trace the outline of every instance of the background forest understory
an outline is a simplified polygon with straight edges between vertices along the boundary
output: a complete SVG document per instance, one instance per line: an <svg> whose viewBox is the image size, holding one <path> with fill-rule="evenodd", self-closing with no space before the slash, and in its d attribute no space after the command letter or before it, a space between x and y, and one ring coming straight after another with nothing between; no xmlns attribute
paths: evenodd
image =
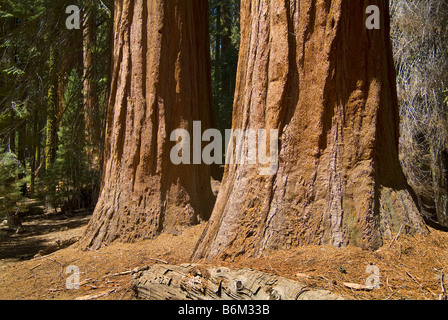
<svg viewBox="0 0 448 320"><path fill-rule="evenodd" d="M0 126L0 215L16 211L18 202L25 196L43 201L48 211L67 211L94 207L100 190L106 112L110 88L110 75L111 41L113 21L113 0L73 2L82 9L82 30L68 30L65 26L66 15L65 8L69 5L64 1L1 1L0 6L1 45L0 50L0 103L1 107ZM210 32L213 100L218 128L223 131L231 127L232 107L238 56L239 34L239 1L223 1L211 0L210 5Z"/></svg>
<svg viewBox="0 0 448 320"><path fill-rule="evenodd" d="M82 8L82 25L80 30L68 30L65 26L67 2L58 0L1 0L0 5L0 219L7 214L23 214L27 209L20 205L24 198L35 199L45 205L46 212L65 212L94 208L100 192L103 160L106 119L111 77L112 36L114 4L112 0L72 2ZM448 2L444 0L392 0L391 5L391 37L397 74L397 83L401 122L400 127L400 160L408 182L416 194L421 211L427 220L435 226L448 228L448 30ZM240 38L240 3L236 0L209 0L209 9L211 69L213 105L217 128L222 131L232 128L232 115Z"/></svg>

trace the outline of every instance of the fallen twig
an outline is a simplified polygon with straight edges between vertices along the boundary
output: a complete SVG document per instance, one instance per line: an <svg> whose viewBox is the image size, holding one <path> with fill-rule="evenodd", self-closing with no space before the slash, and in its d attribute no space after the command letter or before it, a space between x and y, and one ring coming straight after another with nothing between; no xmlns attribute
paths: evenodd
<svg viewBox="0 0 448 320"><path fill-rule="evenodd" d="M90 278L83 280L81 283L80 281L80 286L82 286L88 283L94 279L91 278Z"/></svg>
<svg viewBox="0 0 448 320"><path fill-rule="evenodd" d="M392 294L388 296L385 300L389 300L390 298L396 294L396 292L393 292Z"/></svg>
<svg viewBox="0 0 448 320"><path fill-rule="evenodd" d="M388 247L390 248L394 242L398 240L402 230L405 225L406 224L402 224L397 235L392 241L389 245Z"/></svg>
<svg viewBox="0 0 448 320"><path fill-rule="evenodd" d="M116 291L117 289L117 287L110 289L101 293L90 295L88 295L76 298L76 300L91 300L100 298L108 295Z"/></svg>
<svg viewBox="0 0 448 320"><path fill-rule="evenodd" d="M90 248L86 248L86 250L100 254L110 254L112 253L100 252L98 251Z"/></svg>
<svg viewBox="0 0 448 320"><path fill-rule="evenodd" d="M112 277L125 275L132 274L133 272L131 269L130 271L126 271L118 273L116 273L108 275L103 276L103 278Z"/></svg>
<svg viewBox="0 0 448 320"><path fill-rule="evenodd" d="M149 269L149 267L147 266L143 267L139 267L132 270L130 270L122 272L112 274L103 276L103 278L119 276L131 274L134 274Z"/></svg>
<svg viewBox="0 0 448 320"><path fill-rule="evenodd" d="M411 274L407 271L406 270L406 274L420 286L420 287L425 289L434 294L432 290L431 290L427 287L425 286L420 282Z"/></svg>
<svg viewBox="0 0 448 320"><path fill-rule="evenodd" d="M31 261L35 261L47 258L50 256L54 255L56 252L52 252L54 253L51 253L47 255L41 256L31 259Z"/></svg>
<svg viewBox="0 0 448 320"><path fill-rule="evenodd" d="M35 266L30 269L30 271L31 271L39 267L40 266L42 265L40 264L39 264Z"/></svg>
<svg viewBox="0 0 448 320"><path fill-rule="evenodd" d="M320 279L326 280L326 281L331 283L332 281L324 276L322 275L318 275L317 278L322 278Z"/></svg>
<svg viewBox="0 0 448 320"><path fill-rule="evenodd" d="M163 260L152 258L147 258L150 260L160 262L166 264L167 264L169 263Z"/></svg>
<svg viewBox="0 0 448 320"><path fill-rule="evenodd" d="M420 286L422 286L422 284L411 274L407 271L406 270L406 274Z"/></svg>

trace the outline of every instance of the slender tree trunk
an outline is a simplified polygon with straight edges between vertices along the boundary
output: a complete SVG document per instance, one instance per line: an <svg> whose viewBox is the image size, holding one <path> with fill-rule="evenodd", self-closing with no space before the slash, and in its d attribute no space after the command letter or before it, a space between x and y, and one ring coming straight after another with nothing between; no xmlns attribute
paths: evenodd
<svg viewBox="0 0 448 320"><path fill-rule="evenodd" d="M39 135L38 125L39 123L39 109L35 108L33 116L33 119L32 124L33 122L32 135L31 151L30 170L31 171L30 178L30 195L33 195L35 191L36 169L39 162L38 145L40 144Z"/></svg>
<svg viewBox="0 0 448 320"><path fill-rule="evenodd" d="M326 244L340 247L351 243L371 250L381 246L384 238L391 237L404 224L409 232L426 232L426 227L420 215L401 169L398 157L398 127L399 121L394 72L389 36L388 1L302 0L277 1L249 0L242 2L241 19L241 45L233 121L233 129L279 129L279 169L273 176L260 176L257 165L229 165L226 169L221 190L209 223L197 247L194 258L234 258L239 256L258 255L269 249L289 248L306 244ZM381 13L381 30L367 30L366 25L366 7L372 4L379 6Z"/></svg>
<svg viewBox="0 0 448 320"><path fill-rule="evenodd" d="M52 166L56 159L57 145L57 123L58 101L58 79L56 69L56 62L55 51L54 46L50 48L49 74L50 84L47 97L46 133L45 156L45 167L47 170Z"/></svg>
<svg viewBox="0 0 448 320"><path fill-rule="evenodd" d="M24 169L26 168L26 161L25 157L26 157L25 151L27 140L27 131L26 122L24 122L19 126L18 131L18 136L17 143L18 141L17 156L19 162L20 162ZM25 173L22 172L18 174L18 179L22 179L26 177ZM26 184L25 187L26 189Z"/></svg>
<svg viewBox="0 0 448 320"><path fill-rule="evenodd" d="M231 39L232 29L231 18L229 15L229 13L223 12L222 19L222 27L221 44L220 69L220 85L224 96L232 96L234 92L231 84L232 82L229 62L228 51L231 44Z"/></svg>
<svg viewBox="0 0 448 320"><path fill-rule="evenodd" d="M170 141L170 134L180 127L191 133L193 121L201 121L203 130L207 130L212 122L208 28L208 3L202 0L142 1L115 1L113 70L111 92L107 121L104 168L100 198L81 244L95 248L105 245L117 239L128 242L154 237L163 232L176 232L180 226L195 224L209 218L214 202L210 181L210 167L203 165L174 165L170 159L170 151L176 143Z"/></svg>
<svg viewBox="0 0 448 320"><path fill-rule="evenodd" d="M86 9L83 16L83 95L85 128L86 146L90 165L97 168L99 167L99 152L101 123L98 96L98 91L96 83L94 79L94 57L95 29L94 10L90 9Z"/></svg>
<svg viewBox="0 0 448 320"><path fill-rule="evenodd" d="M11 153L15 153L16 151L16 136L15 123L16 121L14 116L11 111L9 117L12 129L9 131L9 135L8 140L9 150Z"/></svg>
<svg viewBox="0 0 448 320"><path fill-rule="evenodd" d="M216 62L219 62L221 58L221 49L222 29L222 24L221 20L222 14L222 7L221 5L217 5L216 10L216 29L215 50L215 58Z"/></svg>
<svg viewBox="0 0 448 320"><path fill-rule="evenodd" d="M47 95L46 126L45 149L44 153L45 159L45 169L46 171L50 169L56 161L56 157L58 144L58 138L57 134L58 130L58 119L57 119L59 104L58 78L56 66L56 54L53 44L50 49L49 66L49 87ZM46 186L45 204L47 212L52 211L55 207L56 184L51 178Z"/></svg>

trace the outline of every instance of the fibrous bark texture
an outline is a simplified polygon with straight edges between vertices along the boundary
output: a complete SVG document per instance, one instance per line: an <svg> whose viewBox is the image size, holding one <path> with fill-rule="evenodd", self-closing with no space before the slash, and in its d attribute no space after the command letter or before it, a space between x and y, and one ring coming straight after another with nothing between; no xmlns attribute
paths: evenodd
<svg viewBox="0 0 448 320"><path fill-rule="evenodd" d="M404 224L409 232L425 232L426 228L401 169L398 157L398 127L399 121L394 70L389 35L388 1L310 0L286 0L280 1L250 0L242 2L241 19L241 42L233 120L233 129L279 129L279 166L277 174L270 176L260 176L256 165L228 165L211 219L197 247L194 258L233 258L243 255L260 255L268 249L288 248L305 244L326 244L341 247L349 243L371 249L381 247L383 239L389 237ZM380 30L366 29L366 7L377 4L381 13Z"/></svg>
<svg viewBox="0 0 448 320"><path fill-rule="evenodd" d="M158 1L142 1L127 0L115 2L113 73L107 123L104 170L101 195L81 245L96 248L118 239L129 242L139 239L151 238L163 232L176 232L178 226L194 224L209 218L214 202L214 198L210 184L210 168L204 165L173 165L170 159L170 151L176 143L170 141L170 133L179 127L192 132L193 121L201 121L203 131L209 128L212 118L208 31L208 5L206 1L186 1L182 0Z"/></svg>

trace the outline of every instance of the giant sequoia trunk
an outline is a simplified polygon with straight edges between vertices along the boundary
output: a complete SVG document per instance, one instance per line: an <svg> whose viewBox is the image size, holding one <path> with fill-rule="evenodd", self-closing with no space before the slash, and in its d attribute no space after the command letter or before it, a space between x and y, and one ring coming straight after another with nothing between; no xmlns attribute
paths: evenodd
<svg viewBox="0 0 448 320"><path fill-rule="evenodd" d="M233 121L233 129L279 129L279 171L274 176L260 176L256 165L229 165L210 221L197 247L194 258L234 258L241 255L258 255L268 249L287 248L311 243L344 246L349 243L371 249L381 247L383 239L389 237L405 225L408 232L426 232L425 227L401 169L398 157L398 126L399 122L393 62L389 38L388 1L314 0L248 0L242 2L241 19L241 43ZM373 4L381 9L381 30L367 30L366 25L366 7Z"/></svg>
<svg viewBox="0 0 448 320"><path fill-rule="evenodd" d="M210 168L204 165L173 165L170 159L170 152L175 143L170 141L170 134L176 129L181 128L192 132L193 121L201 121L203 130L209 129L212 120L208 28L208 6L206 1L198 0L145 1L126 0L115 2L113 70L110 101L107 122L104 171L100 198L81 245L96 248L115 240L130 241L153 237L163 232L176 232L177 226L194 224L209 218L214 202L214 198L210 184Z"/></svg>

